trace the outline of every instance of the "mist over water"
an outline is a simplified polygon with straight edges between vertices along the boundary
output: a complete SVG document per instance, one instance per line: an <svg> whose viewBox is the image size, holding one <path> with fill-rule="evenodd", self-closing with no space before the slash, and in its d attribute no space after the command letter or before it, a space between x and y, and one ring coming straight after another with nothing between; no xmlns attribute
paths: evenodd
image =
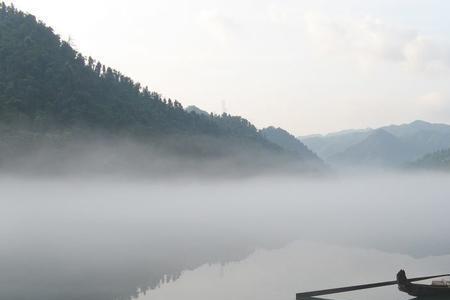
<svg viewBox="0 0 450 300"><path fill-rule="evenodd" d="M279 273L282 278L268 286L278 297L306 289L328 287L343 283L357 283L374 280L391 280L399 267L409 268L415 276L449 271L450 240L446 237L450 225L448 196L450 192L450 177L443 174L420 174L378 173L366 175L308 179L303 177L264 177L234 180L167 180L86 178L34 179L2 176L0 183L0 299L124 299L143 296L145 290L149 299L172 299L180 285L184 284L184 292L189 300L213 292L220 287L202 279L204 275L224 268L223 278L228 278L230 268L238 268L240 274L247 274L254 287L267 283L269 271L276 274L276 265L292 266L292 272ZM226 286L230 293L236 292L235 299L252 299L259 294L242 292L246 281L239 284L231 279ZM324 277L325 285L314 279ZM384 265L376 270L377 262ZM338 254L340 259L329 259ZM194 293L205 289L205 294Z"/></svg>

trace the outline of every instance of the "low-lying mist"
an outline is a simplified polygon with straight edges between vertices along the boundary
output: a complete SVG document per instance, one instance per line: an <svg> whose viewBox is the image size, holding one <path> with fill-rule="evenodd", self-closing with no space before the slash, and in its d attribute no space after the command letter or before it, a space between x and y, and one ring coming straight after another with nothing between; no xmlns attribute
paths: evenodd
<svg viewBox="0 0 450 300"><path fill-rule="evenodd" d="M226 137L217 137L205 135L186 135L148 136L141 138L133 136L121 135L105 137L98 133L70 133L66 135L62 132L44 135L27 131L23 133L4 137L0 142L0 172L15 175L38 177L46 176L87 177L158 178L171 178L175 177L186 178L194 177L207 178L212 176L216 178L230 178L254 176L258 174L283 174L290 173L310 175L324 174L330 170L319 160L311 161L281 148L267 141L230 136Z"/></svg>
<svg viewBox="0 0 450 300"><path fill-rule="evenodd" d="M259 248L278 248L296 240L311 241L353 247L372 249L418 257L450 254L450 241L446 236L450 221L447 215L449 209L450 177L442 174L418 174L379 173L375 175L316 178L282 176L243 178L231 180L163 179L79 177L44 179L4 176L0 180L0 299L97 299L125 299L136 295L141 291L157 286L165 275L176 278L183 270L196 268L203 264L241 260Z"/></svg>

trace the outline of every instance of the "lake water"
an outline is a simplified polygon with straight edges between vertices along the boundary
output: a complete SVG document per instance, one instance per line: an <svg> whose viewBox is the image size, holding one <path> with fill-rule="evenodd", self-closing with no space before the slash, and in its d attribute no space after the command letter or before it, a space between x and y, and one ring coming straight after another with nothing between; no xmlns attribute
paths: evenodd
<svg viewBox="0 0 450 300"><path fill-rule="evenodd" d="M209 181L189 180L156 181L123 179L53 179L43 180L2 177L0 181L0 299L28 299L39 300L74 299L101 300L124 299L201 299L214 297L221 299L294 299L296 292L393 279L400 268L405 268L411 277L450 272L449 208L450 176L423 174L413 176L387 173L378 175L314 179L296 178L256 178L245 180ZM410 299L392 287L336 296L332 299Z"/></svg>
<svg viewBox="0 0 450 300"><path fill-rule="evenodd" d="M206 264L194 270L183 272L178 280L163 282L156 288L137 298L141 300L186 299L256 299L264 300L275 299L295 299L295 293L358 284L394 280L398 270L405 267L411 275L438 274L450 269L450 256L433 257L416 259L406 255L385 253L380 251L345 247L306 242L293 242L287 246L277 250L258 250L242 261L223 264ZM329 299L388 299L397 300L414 298L397 291L397 286L393 286L329 296L325 297Z"/></svg>

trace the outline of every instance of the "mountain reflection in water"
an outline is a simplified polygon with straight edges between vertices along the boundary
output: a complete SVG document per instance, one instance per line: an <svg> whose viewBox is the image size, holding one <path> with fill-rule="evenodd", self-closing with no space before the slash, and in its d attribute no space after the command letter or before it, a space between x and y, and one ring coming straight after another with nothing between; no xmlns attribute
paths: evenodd
<svg viewBox="0 0 450 300"><path fill-rule="evenodd" d="M450 255L417 259L406 255L384 253L380 251L334 246L299 241L281 249L273 250L258 250L243 261L223 264L204 265L194 270L182 272L178 280L161 283L159 287L140 296L137 300L183 299L187 300L206 299L226 300L230 299L239 300L256 299L260 300L287 299L294 299L297 292L329 288L389 280L395 280L395 275L400 268L405 268L411 276L418 276L430 274L437 274L446 270L450 270ZM392 286L361 291L331 295L321 299L351 300L355 299L376 300L401 300L414 298L398 291L396 286Z"/></svg>

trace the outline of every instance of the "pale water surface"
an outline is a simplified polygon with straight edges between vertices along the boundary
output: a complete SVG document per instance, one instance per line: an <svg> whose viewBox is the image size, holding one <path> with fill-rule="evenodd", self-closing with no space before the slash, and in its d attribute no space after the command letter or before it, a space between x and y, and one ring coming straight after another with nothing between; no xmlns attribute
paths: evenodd
<svg viewBox="0 0 450 300"><path fill-rule="evenodd" d="M139 296L138 300L189 299L252 299L266 300L273 299L295 299L295 293L320 289L391 280L395 280L395 273L402 268L406 268L411 275L436 274L450 269L450 255L445 256L416 259L406 255L385 253L380 251L352 248L305 242L295 242L283 248L275 250L258 250L242 261L223 264L206 264L194 270L182 272L180 279L163 281L157 288ZM325 297L329 299L345 300L356 299L385 299L400 300L413 298L398 291L396 286L346 293Z"/></svg>
<svg viewBox="0 0 450 300"><path fill-rule="evenodd" d="M65 299L106 300L121 299L226 299L294 299L295 292L392 279L400 268L406 268L409 275L417 276L450 272L450 239L448 233L450 226L450 177L440 174L403 175L384 174L315 179L284 177L213 181L185 180L156 181L131 179L65 178L44 180L4 177L0 181L0 299L60 300ZM409 299L393 287L339 296L335 299Z"/></svg>

